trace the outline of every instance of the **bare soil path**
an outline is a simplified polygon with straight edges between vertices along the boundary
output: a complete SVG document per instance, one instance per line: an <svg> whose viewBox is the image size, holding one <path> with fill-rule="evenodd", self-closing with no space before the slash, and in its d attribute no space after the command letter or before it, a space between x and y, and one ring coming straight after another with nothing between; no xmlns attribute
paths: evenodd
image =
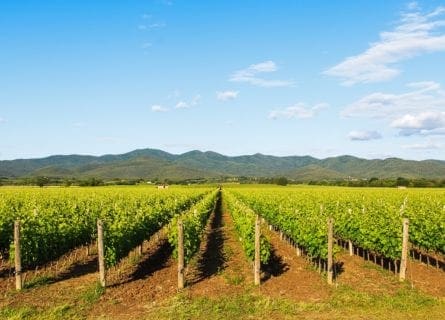
<svg viewBox="0 0 445 320"><path fill-rule="evenodd" d="M332 288L328 286L324 277L314 270L303 257L298 257L294 248L290 245L280 239L278 233L273 231L263 230L269 235L273 250L271 262L264 269L266 278L260 288L261 292L273 297L285 297L296 301L313 302L321 301L326 299L331 295Z"/></svg>

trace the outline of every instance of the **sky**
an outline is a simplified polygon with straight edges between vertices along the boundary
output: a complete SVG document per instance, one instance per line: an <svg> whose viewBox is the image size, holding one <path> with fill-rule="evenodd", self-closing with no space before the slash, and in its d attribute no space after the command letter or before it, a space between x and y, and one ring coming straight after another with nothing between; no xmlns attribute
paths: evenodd
<svg viewBox="0 0 445 320"><path fill-rule="evenodd" d="M119 154L142 148L156 148L177 154L192 150L213 151L228 155L239 155L259 153L275 155L308 155L323 158L347 154L369 159L393 157L418 160L427 159L445 160L445 1L328 1L314 0L290 1L92 0L1 0L0 8L0 160L43 157L56 154Z"/></svg>

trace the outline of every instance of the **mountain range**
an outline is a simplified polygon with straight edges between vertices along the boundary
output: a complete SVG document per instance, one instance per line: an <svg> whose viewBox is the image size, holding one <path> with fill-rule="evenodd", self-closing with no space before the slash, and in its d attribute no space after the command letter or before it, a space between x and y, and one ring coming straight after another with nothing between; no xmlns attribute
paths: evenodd
<svg viewBox="0 0 445 320"><path fill-rule="evenodd" d="M172 154L158 149L139 149L124 154L116 155L91 156L87 155L57 155L36 159L28 159L6 160L0 161L0 177L13 178L40 176L55 177L69 177L84 178L93 177L105 179L121 178L130 179L142 178L147 179L169 179L176 180L243 176L252 177L271 177L284 176L288 178L302 181L327 179L332 180L353 177L358 179L375 177L380 178L395 178L399 177L412 178L445 179L445 161L439 160L431 160L415 161L396 158L378 159L369 160L347 155L323 159L319 159L309 156L286 156L282 157L259 154L236 156L227 156L211 151L204 152L195 150L181 154Z"/></svg>

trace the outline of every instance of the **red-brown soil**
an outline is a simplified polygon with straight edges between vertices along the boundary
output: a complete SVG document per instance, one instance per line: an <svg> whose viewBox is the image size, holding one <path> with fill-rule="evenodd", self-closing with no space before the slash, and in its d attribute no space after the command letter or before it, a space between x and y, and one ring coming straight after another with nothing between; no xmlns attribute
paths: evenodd
<svg viewBox="0 0 445 320"><path fill-rule="evenodd" d="M324 277L317 272L313 270L306 260L302 257L298 257L294 248L286 242L280 239L277 233L273 231L263 231L268 233L273 249L272 261L269 266L265 266L267 280L259 287L261 292L270 296L274 296L283 297L298 301L315 302L323 300L329 297L332 288L328 286Z"/></svg>

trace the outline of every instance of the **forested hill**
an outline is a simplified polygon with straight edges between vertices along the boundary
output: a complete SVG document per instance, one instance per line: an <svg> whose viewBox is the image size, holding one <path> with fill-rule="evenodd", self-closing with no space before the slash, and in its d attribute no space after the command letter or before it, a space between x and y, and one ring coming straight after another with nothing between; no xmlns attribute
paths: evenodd
<svg viewBox="0 0 445 320"><path fill-rule="evenodd" d="M283 176L292 179L302 180L341 179L350 177L359 178L394 178L399 177L412 178L445 179L445 161L437 160L412 161L395 158L367 160L351 156L342 156L320 159L309 156L291 156L281 157L259 154L240 156L227 156L213 152L192 151L177 155L154 149L140 149L128 153L117 155L92 156L82 155L58 155L37 159L21 159L0 161L0 177L14 178L38 176L57 177L74 177L78 178L95 177L106 179L119 178L134 179L138 178L159 179L177 179L212 178L224 176L268 177Z"/></svg>

